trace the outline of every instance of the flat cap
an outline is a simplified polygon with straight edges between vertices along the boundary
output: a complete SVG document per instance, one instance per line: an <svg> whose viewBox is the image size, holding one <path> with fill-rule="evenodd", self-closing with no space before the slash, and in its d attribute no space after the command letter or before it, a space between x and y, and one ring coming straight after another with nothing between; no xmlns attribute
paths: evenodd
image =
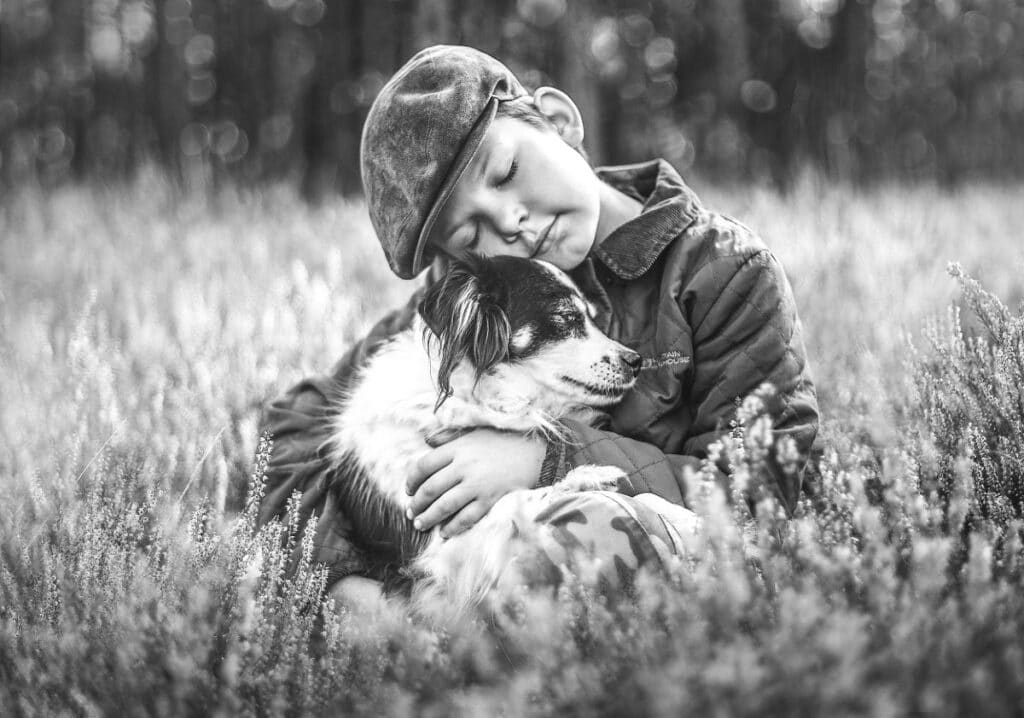
<svg viewBox="0 0 1024 718"><path fill-rule="evenodd" d="M474 156L497 111L498 103L528 94L508 68L493 57L469 47L440 45L426 48L415 55L385 84L370 108L361 136L361 176L371 222L393 272L401 278L412 278L429 265L432 258L426 242L437 217L465 169Z"/></svg>

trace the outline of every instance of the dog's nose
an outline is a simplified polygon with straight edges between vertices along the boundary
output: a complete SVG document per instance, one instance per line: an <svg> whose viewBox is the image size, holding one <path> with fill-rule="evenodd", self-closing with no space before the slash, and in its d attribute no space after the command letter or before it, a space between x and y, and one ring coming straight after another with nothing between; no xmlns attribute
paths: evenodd
<svg viewBox="0 0 1024 718"><path fill-rule="evenodd" d="M637 352L629 350L622 357L624 362L629 368L634 376L639 375L642 364L642 358Z"/></svg>

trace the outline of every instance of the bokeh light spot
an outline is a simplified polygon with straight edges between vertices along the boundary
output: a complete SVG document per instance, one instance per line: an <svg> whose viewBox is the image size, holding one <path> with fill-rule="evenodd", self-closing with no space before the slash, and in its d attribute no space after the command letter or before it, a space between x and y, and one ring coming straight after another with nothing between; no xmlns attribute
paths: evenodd
<svg viewBox="0 0 1024 718"><path fill-rule="evenodd" d="M150 2L138 1L127 4L122 11L122 29L125 41L135 46L142 46L147 44L151 39L154 27L153 8Z"/></svg>
<svg viewBox="0 0 1024 718"><path fill-rule="evenodd" d="M262 146L275 151L283 149L288 143L293 131L293 123L291 118L286 115L275 115L261 123L259 131L259 139Z"/></svg>
<svg viewBox="0 0 1024 718"><path fill-rule="evenodd" d="M675 44L672 39L665 37L654 37L647 45L644 51L644 59L649 71L653 73L670 72L674 70L676 61L675 52Z"/></svg>
<svg viewBox="0 0 1024 718"><path fill-rule="evenodd" d="M244 157L248 150L248 139L246 133L242 130L233 121L227 120L216 124L212 131L211 147L214 153L226 162L234 162Z"/></svg>
<svg viewBox="0 0 1024 718"><path fill-rule="evenodd" d="M188 80L186 90L186 96L189 103L195 105L203 104L212 98L216 90L216 82L214 76L211 72L204 70L191 74Z"/></svg>
<svg viewBox="0 0 1024 718"><path fill-rule="evenodd" d="M215 52L214 40L210 35L202 34L195 34L186 44L184 50L184 58L187 64L194 69L208 64L213 60Z"/></svg>
<svg viewBox="0 0 1024 718"><path fill-rule="evenodd" d="M122 64L122 58L123 46L121 34L117 28L110 24L103 24L93 29L89 37L89 52L96 64L109 71L119 69Z"/></svg>
<svg viewBox="0 0 1024 718"><path fill-rule="evenodd" d="M313 26L322 19L325 13L326 9L325 3L321 0L298 0L292 9L291 14L292 20L298 24L304 26Z"/></svg>
<svg viewBox="0 0 1024 718"><path fill-rule="evenodd" d="M183 128L179 137L179 143L182 153L188 157L196 157L202 155L209 149L210 143L210 132L206 125L199 123L190 123Z"/></svg>
<svg viewBox="0 0 1024 718"><path fill-rule="evenodd" d="M620 41L616 21L611 18L603 18L595 23L592 32L590 46L590 51L593 57L600 63L607 63L612 62L621 55Z"/></svg>
<svg viewBox="0 0 1024 718"><path fill-rule="evenodd" d="M653 24L647 16L637 13L631 13L623 18L620 25L623 38L628 45L635 47L642 47L648 42L654 32Z"/></svg>
<svg viewBox="0 0 1024 718"><path fill-rule="evenodd" d="M664 107L671 103L677 93L677 87L675 79L671 75L663 74L651 78L647 91L647 98L650 106L656 108Z"/></svg>
<svg viewBox="0 0 1024 718"><path fill-rule="evenodd" d="M543 28L551 26L565 15L567 8L567 0L517 0L517 10L524 19L535 26Z"/></svg>
<svg viewBox="0 0 1024 718"><path fill-rule="evenodd" d="M815 49L821 49L827 46L832 38L832 29L831 24L828 19L822 16L816 14L802 20L797 27L797 32L806 45Z"/></svg>
<svg viewBox="0 0 1024 718"><path fill-rule="evenodd" d="M777 104L777 96L775 91L769 83L758 79L750 79L743 82L740 87L740 98L744 105L754 112L765 113L774 110Z"/></svg>

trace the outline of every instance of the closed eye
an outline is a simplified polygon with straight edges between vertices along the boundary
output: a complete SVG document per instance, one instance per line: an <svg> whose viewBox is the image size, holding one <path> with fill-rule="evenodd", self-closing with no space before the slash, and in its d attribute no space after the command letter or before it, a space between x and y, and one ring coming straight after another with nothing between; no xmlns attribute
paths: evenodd
<svg viewBox="0 0 1024 718"><path fill-rule="evenodd" d="M581 317L578 312L570 311L566 312L560 312L553 315L553 319L556 325L561 326L567 326L580 321Z"/></svg>
<svg viewBox="0 0 1024 718"><path fill-rule="evenodd" d="M505 177L496 184L500 187L512 181L518 170L518 161L514 158L513 158L508 171Z"/></svg>

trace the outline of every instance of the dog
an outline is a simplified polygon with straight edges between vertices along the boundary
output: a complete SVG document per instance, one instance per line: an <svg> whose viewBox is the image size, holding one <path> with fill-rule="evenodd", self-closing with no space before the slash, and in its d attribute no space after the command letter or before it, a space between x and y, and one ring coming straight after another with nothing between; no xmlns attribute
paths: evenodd
<svg viewBox="0 0 1024 718"><path fill-rule="evenodd" d="M438 599L458 612L480 605L494 588L518 583L517 559L525 551L535 519L555 495L573 491L614 490L624 473L615 467L578 467L552 487L510 492L475 525L461 534L443 540L438 529L420 533L407 517L406 480L427 448L463 431L479 427L556 436L560 431L559 420L569 417L592 423L635 385L642 363L638 353L604 335L593 321L595 309L565 273L547 262L511 257L496 257L456 262L442 279L426 289L411 327L388 340L358 372L348 392L336 404L326 450L333 467L332 490L352 523L356 542L377 566L398 566L412 581L412 598L419 604Z"/></svg>

